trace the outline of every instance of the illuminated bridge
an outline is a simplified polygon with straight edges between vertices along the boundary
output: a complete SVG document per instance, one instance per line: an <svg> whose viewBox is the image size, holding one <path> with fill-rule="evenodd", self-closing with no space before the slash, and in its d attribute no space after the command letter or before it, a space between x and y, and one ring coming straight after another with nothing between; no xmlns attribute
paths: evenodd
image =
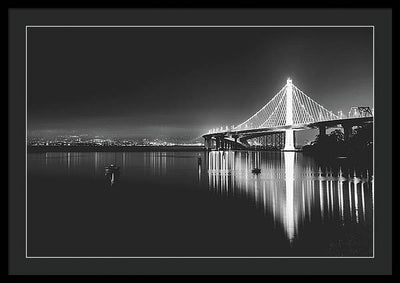
<svg viewBox="0 0 400 283"><path fill-rule="evenodd" d="M295 131L310 129L319 129L319 135L326 135L326 129L339 127L343 128L345 141L350 137L354 126L361 126L367 123L373 123L373 113L369 107L352 107L347 117L341 111L336 115L319 104L294 85L291 79L288 79L286 85L264 106L247 120L236 126L213 129L203 136L206 148L219 150L247 148L250 147L249 140L263 139L264 144L287 151L295 151Z"/></svg>

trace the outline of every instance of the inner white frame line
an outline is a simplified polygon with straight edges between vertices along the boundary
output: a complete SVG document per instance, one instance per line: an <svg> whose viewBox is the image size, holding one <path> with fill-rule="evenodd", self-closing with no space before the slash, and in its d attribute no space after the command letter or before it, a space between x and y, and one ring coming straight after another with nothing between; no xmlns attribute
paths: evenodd
<svg viewBox="0 0 400 283"><path fill-rule="evenodd" d="M285 256L256 256L252 257L248 256L188 256L28 256L28 230L27 221L28 217L27 210L28 205L27 190L27 100L28 86L27 82L28 74L28 66L27 61L28 51L28 28L272 28L350 28L372 28L373 32L373 83L373 109L375 102L375 25L26 25L25 28L25 135L25 221L25 258L33 259L68 258L72 259L79 258L89 259L94 258L102 259L129 258L152 259L191 259L195 258L200 259L210 259L208 258L225 259L230 258L234 259L243 258L241 259L266 258L295 258L302 259L307 258L311 259L320 258L324 259L335 258L349 258L356 259L375 258L375 207L373 204L373 255L368 257L364 256L325 256L321 257L311 256L295 256L291 257ZM375 122L373 128L373 174L375 177ZM373 198L372 200L375 204L374 183L373 181L372 186Z"/></svg>

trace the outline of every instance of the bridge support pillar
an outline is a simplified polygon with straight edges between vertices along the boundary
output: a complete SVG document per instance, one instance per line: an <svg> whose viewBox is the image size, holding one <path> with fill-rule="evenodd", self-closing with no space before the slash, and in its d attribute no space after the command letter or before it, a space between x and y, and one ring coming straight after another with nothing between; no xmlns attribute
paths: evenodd
<svg viewBox="0 0 400 283"><path fill-rule="evenodd" d="M352 134L352 126L350 125L342 125L344 130L344 140L345 142L348 141Z"/></svg>
<svg viewBox="0 0 400 283"><path fill-rule="evenodd" d="M231 142L231 149L235 150L239 148L238 144L238 140L239 136L237 135L232 135L232 137L234 140L234 142Z"/></svg>
<svg viewBox="0 0 400 283"><path fill-rule="evenodd" d="M216 150L219 150L221 145L221 141L220 137L217 136L216 139Z"/></svg>
<svg viewBox="0 0 400 283"><path fill-rule="evenodd" d="M326 135L326 126L319 126L319 136L321 137L325 137Z"/></svg>
<svg viewBox="0 0 400 283"><path fill-rule="evenodd" d="M285 145L283 151L295 151L294 143L295 141L295 134L293 130L291 129L287 130L285 130Z"/></svg>
<svg viewBox="0 0 400 283"><path fill-rule="evenodd" d="M225 141L223 137L219 138L221 139L220 142L222 151L223 150L225 150Z"/></svg>
<svg viewBox="0 0 400 283"><path fill-rule="evenodd" d="M209 138L205 138L205 143L204 141L205 147L205 149L210 150L212 147L212 139L208 137Z"/></svg>

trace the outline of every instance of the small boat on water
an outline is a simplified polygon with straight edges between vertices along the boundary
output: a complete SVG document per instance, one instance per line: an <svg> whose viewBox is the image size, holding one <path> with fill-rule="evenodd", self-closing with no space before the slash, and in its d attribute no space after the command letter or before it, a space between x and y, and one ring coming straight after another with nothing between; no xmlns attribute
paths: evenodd
<svg viewBox="0 0 400 283"><path fill-rule="evenodd" d="M254 168L253 170L252 168L252 173L257 174L261 173L261 169L259 168Z"/></svg>
<svg viewBox="0 0 400 283"><path fill-rule="evenodd" d="M115 173L115 172L119 171L119 167L113 164L110 165L105 167L105 172L108 173Z"/></svg>

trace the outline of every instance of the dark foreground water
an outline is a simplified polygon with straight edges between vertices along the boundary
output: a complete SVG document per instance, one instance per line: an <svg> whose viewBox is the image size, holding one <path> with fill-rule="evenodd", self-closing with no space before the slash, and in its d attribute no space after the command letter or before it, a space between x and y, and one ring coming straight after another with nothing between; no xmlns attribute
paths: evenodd
<svg viewBox="0 0 400 283"><path fill-rule="evenodd" d="M373 246L373 193L371 167L364 164L353 167L344 158L329 164L320 164L301 153L259 152L180 152L56 153L28 153L28 256L372 256ZM120 167L119 174L105 174L105 166L115 163ZM253 168L261 168L261 174L252 173Z"/></svg>

